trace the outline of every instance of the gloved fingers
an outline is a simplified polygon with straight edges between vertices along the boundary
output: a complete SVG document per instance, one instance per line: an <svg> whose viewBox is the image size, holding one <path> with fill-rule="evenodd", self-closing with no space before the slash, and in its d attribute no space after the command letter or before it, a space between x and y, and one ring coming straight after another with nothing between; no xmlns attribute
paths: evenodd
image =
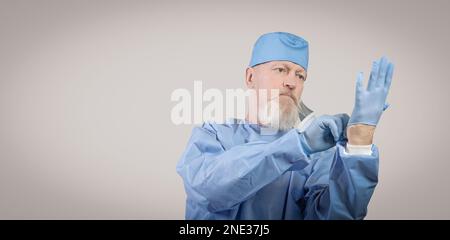
<svg viewBox="0 0 450 240"><path fill-rule="evenodd" d="M357 76L356 85L356 90L357 94L358 92L362 92L364 91L363 76L363 72L359 72Z"/></svg>
<svg viewBox="0 0 450 240"><path fill-rule="evenodd" d="M389 66L387 74L384 85L386 91L387 89L387 92L390 88L392 80L394 68L394 65L391 63Z"/></svg>
<svg viewBox="0 0 450 240"><path fill-rule="evenodd" d="M347 131L347 126L344 130L343 134L342 135L342 139L339 140L347 140L347 136L346 131L347 133L346 129Z"/></svg>
<svg viewBox="0 0 450 240"><path fill-rule="evenodd" d="M341 128L344 128L348 123L349 118L350 120L350 116L346 113L341 113L334 115L335 119L335 120Z"/></svg>
<svg viewBox="0 0 450 240"><path fill-rule="evenodd" d="M372 62L372 67L369 79L368 84L367 90L370 90L374 88L375 86L376 80L378 79L379 65L379 60Z"/></svg>
<svg viewBox="0 0 450 240"><path fill-rule="evenodd" d="M390 63L389 62L387 58L383 56L381 59L380 67L379 72L378 78L376 82L376 87L381 87L384 85L387 74L388 67Z"/></svg>
<svg viewBox="0 0 450 240"><path fill-rule="evenodd" d="M334 115L338 117L337 121L338 131L340 131L339 136L338 134L337 140L335 137L335 140L336 142L343 139L344 138L346 138L346 128L348 124L350 117L348 114L345 113Z"/></svg>
<svg viewBox="0 0 450 240"><path fill-rule="evenodd" d="M330 132L333 138L334 142L337 142L340 136L339 129L336 122L335 123L334 119L326 119L323 123L323 124Z"/></svg>
<svg viewBox="0 0 450 240"><path fill-rule="evenodd" d="M348 123L350 116L349 118L348 114L342 113L344 114L337 114L333 116L325 121L324 120L324 125L326 125L330 131L333 136L333 138L335 142L339 141L343 137L343 133Z"/></svg>

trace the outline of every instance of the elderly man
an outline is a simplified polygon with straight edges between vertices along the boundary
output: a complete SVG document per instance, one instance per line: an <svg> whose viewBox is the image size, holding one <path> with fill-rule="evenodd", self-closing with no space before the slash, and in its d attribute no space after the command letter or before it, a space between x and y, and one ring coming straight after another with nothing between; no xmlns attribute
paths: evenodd
<svg viewBox="0 0 450 240"><path fill-rule="evenodd" d="M302 109L301 96L307 75L308 61L308 43L300 37L289 33L276 32L262 35L255 44L249 66L246 71L246 84L248 88L257 90L266 89L279 89L279 132L271 135L260 134L264 126L256 115L248 115L245 120L224 124L205 123L200 127L195 128L183 155L177 166L177 172L182 176L187 194L186 207L186 219L363 219L367 212L367 206L378 180L378 149L372 143L375 127L387 106L385 102L393 75L393 65L385 58L374 61L367 87L363 87L362 72L357 76L355 105L351 117L345 114L330 116L326 115L315 118L306 129L299 131L298 126Z"/></svg>

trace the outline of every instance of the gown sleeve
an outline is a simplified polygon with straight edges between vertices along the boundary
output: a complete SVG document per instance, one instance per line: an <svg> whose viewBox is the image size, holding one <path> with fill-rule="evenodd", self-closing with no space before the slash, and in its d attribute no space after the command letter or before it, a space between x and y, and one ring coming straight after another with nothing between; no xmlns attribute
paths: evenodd
<svg viewBox="0 0 450 240"><path fill-rule="evenodd" d="M203 125L194 129L186 148L177 166L177 171L184 181L187 196L207 207L208 211L217 212L232 209L255 194L259 190L276 179L287 171L301 169L308 165L309 159L305 153L299 141L299 133L294 129L288 132L281 137L271 142L256 141L234 146L226 150L217 138L216 131Z"/></svg>
<svg viewBox="0 0 450 240"><path fill-rule="evenodd" d="M351 155L344 152L344 143L337 143L337 150L332 158L331 168L324 170L323 167L317 166L318 171L312 172L304 186L305 190L304 199L300 199L304 213L305 219L362 219L366 216L368 203L373 193L378 180L378 165L379 155L377 147L373 145L371 155ZM316 164L322 164L328 159L319 159Z"/></svg>

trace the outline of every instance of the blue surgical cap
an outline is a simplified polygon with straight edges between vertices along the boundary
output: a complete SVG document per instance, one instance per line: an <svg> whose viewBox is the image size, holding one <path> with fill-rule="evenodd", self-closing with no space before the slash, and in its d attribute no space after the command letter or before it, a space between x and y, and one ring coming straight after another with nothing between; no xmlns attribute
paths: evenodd
<svg viewBox="0 0 450 240"><path fill-rule="evenodd" d="M308 65L309 52L308 54L308 42L302 38L293 34L284 32L274 32L265 34L259 37L254 46L251 59L249 66L252 67L259 64L271 61L279 60L280 61L290 61L299 65L305 69L306 72Z"/></svg>

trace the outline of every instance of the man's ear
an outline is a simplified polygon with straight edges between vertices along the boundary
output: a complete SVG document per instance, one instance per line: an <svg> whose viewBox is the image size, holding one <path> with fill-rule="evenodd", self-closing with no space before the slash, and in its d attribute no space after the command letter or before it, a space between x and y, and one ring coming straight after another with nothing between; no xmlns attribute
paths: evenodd
<svg viewBox="0 0 450 240"><path fill-rule="evenodd" d="M254 68L250 67L247 67L246 72L246 79L245 77L246 84L249 89L253 89L255 84L254 79L254 75L255 71Z"/></svg>

